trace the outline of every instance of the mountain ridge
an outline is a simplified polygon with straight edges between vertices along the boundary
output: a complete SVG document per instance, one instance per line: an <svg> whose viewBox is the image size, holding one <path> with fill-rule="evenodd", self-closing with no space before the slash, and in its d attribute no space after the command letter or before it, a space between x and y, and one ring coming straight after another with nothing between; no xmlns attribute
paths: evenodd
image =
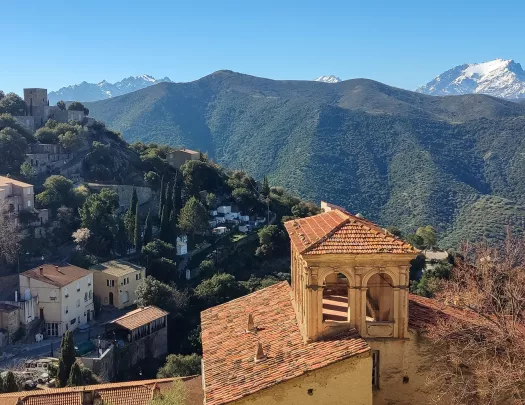
<svg viewBox="0 0 525 405"><path fill-rule="evenodd" d="M486 62L480 63L459 65L439 75L427 84L416 89L417 92L433 95L452 95L475 94L485 94L508 99L520 99L525 98L525 72L519 63L512 60L496 59Z"/></svg>
<svg viewBox="0 0 525 405"><path fill-rule="evenodd" d="M228 71L218 71L191 83L163 83L115 98L87 104L93 116L122 131L127 140L164 143L207 151L214 160L228 167L245 170L258 179L267 174L273 185L282 185L305 198L315 201L327 200L386 225L395 225L408 232L421 225L431 224L439 230L448 247L465 238L500 238L504 233L505 224L525 215L525 186L521 186L525 169L525 112L525 105L485 95L468 95L452 97L436 97L400 89L367 79L354 79L328 85L311 81L283 81L260 78Z"/></svg>
<svg viewBox="0 0 525 405"><path fill-rule="evenodd" d="M66 101L80 101L84 102L97 101L115 97L145 88L149 86L163 82L172 82L167 76L161 79L157 79L150 75L145 74L138 76L130 76L114 83L107 82L106 80L96 83L89 83L85 81L78 84L63 87L56 91L49 92L48 97L52 105L61 100Z"/></svg>

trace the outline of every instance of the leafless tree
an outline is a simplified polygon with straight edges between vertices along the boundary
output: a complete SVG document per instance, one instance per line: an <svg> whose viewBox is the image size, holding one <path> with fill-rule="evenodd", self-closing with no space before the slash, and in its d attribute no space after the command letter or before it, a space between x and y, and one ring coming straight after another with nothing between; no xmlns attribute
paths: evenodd
<svg viewBox="0 0 525 405"><path fill-rule="evenodd" d="M20 238L20 233L16 222L16 218L9 211L8 206L4 200L0 200L0 266L10 263L14 263L17 259L19 250Z"/></svg>
<svg viewBox="0 0 525 405"><path fill-rule="evenodd" d="M432 382L441 394L439 400L446 398L448 403L459 404L525 404L525 239L515 237L508 233L506 239L500 247L492 247L486 244L466 245L463 250L463 259L458 262L453 270L451 279L443 282L437 298L445 303L460 308L456 316L443 316L428 329L428 336L440 350L435 349Z"/></svg>

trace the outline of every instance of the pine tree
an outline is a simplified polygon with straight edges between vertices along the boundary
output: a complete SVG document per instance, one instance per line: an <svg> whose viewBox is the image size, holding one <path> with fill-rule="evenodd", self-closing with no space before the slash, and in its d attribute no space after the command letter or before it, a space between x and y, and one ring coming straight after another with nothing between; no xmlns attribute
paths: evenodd
<svg viewBox="0 0 525 405"><path fill-rule="evenodd" d="M270 193L270 189L267 177L268 176L264 175L262 188L261 193L262 194L265 196L268 196Z"/></svg>
<svg viewBox="0 0 525 405"><path fill-rule="evenodd" d="M164 208L165 194L166 188L164 176L163 176L161 180L160 197L160 201L158 214L159 220L161 220Z"/></svg>
<svg viewBox="0 0 525 405"><path fill-rule="evenodd" d="M81 370L78 364L78 363L75 362L72 367L71 370L67 383L68 386L83 386L84 384L83 382Z"/></svg>
<svg viewBox="0 0 525 405"><path fill-rule="evenodd" d="M152 233L152 224L151 211L150 209L146 218L145 225L144 236L143 241L143 245L145 245L152 241L153 238Z"/></svg>
<svg viewBox="0 0 525 405"><path fill-rule="evenodd" d="M136 252L140 252L141 248L142 248L141 229L141 225L139 213L138 204L135 209L135 226L134 243L136 251Z"/></svg>
<svg viewBox="0 0 525 405"><path fill-rule="evenodd" d="M18 391L18 386L15 379L13 372L9 371L8 371L6 377L5 375L4 388L4 392L9 393Z"/></svg>
<svg viewBox="0 0 525 405"><path fill-rule="evenodd" d="M64 364L65 368L65 378L67 379L71 371L71 367L72 367L76 360L76 355L74 342L73 335L70 331L66 331L62 338L61 345L61 360Z"/></svg>

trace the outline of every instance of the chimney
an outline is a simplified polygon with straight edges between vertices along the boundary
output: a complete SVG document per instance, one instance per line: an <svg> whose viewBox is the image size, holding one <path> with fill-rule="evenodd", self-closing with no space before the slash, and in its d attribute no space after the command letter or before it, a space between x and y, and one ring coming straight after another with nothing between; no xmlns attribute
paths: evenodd
<svg viewBox="0 0 525 405"><path fill-rule="evenodd" d="M247 332L256 332L257 330L257 329L254 324L254 320L252 315L251 312L248 316Z"/></svg>
<svg viewBox="0 0 525 405"><path fill-rule="evenodd" d="M43 266L40 266L39 271L40 275L43 276L43 268L44 270Z"/></svg>
<svg viewBox="0 0 525 405"><path fill-rule="evenodd" d="M56 271L59 271L59 267L56 265L55 267Z"/></svg>
<svg viewBox="0 0 525 405"><path fill-rule="evenodd" d="M260 343L258 343L256 354L254 358L254 359L256 363L264 360L267 358L263 350L262 344Z"/></svg>

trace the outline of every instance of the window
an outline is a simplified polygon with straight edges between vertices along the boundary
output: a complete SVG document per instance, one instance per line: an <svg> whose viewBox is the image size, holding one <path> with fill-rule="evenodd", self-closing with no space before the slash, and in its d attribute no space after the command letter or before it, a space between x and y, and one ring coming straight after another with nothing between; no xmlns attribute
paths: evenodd
<svg viewBox="0 0 525 405"><path fill-rule="evenodd" d="M349 281L346 276L341 273L332 273L327 275L323 284L323 296L322 300L323 316L323 322L348 322L350 312L348 294Z"/></svg>
<svg viewBox="0 0 525 405"><path fill-rule="evenodd" d="M366 320L379 322L384 321L394 321L394 285L391 277L385 273L375 273L369 280L367 284L366 311Z"/></svg>
<svg viewBox="0 0 525 405"><path fill-rule="evenodd" d="M57 297L56 291L54 290L53 289L50 293L50 299L51 301L55 301Z"/></svg>
<svg viewBox="0 0 525 405"><path fill-rule="evenodd" d="M80 307L80 299L77 299L76 304L77 308Z"/></svg>
<svg viewBox="0 0 525 405"><path fill-rule="evenodd" d="M58 323L46 323L46 331L48 336L58 336Z"/></svg>
<svg viewBox="0 0 525 405"><path fill-rule="evenodd" d="M112 287L114 287L114 280L109 280L108 278L107 282L107 286Z"/></svg>
<svg viewBox="0 0 525 405"><path fill-rule="evenodd" d="M31 207L31 202L29 199L27 202L27 207Z"/></svg>
<svg viewBox="0 0 525 405"><path fill-rule="evenodd" d="M140 280L142 279L142 275L141 272L138 272L136 275L136 280Z"/></svg>
<svg viewBox="0 0 525 405"><path fill-rule="evenodd" d="M77 319L76 318L72 318L74 319L71 319L70 323L72 324L70 325L74 325L76 323Z"/></svg>
<svg viewBox="0 0 525 405"><path fill-rule="evenodd" d="M373 388L378 389L379 389L379 351L373 349L372 354L372 384Z"/></svg>
<svg viewBox="0 0 525 405"><path fill-rule="evenodd" d="M90 275L88 278L88 286L91 286L92 280Z"/></svg>
<svg viewBox="0 0 525 405"><path fill-rule="evenodd" d="M66 287L65 286L64 293L65 298L68 298L69 297L68 288Z"/></svg>
<svg viewBox="0 0 525 405"><path fill-rule="evenodd" d="M27 188L26 190L26 194L29 195L31 194L31 188Z"/></svg>
<svg viewBox="0 0 525 405"><path fill-rule="evenodd" d="M92 292L90 289L89 294L89 298L91 301L92 297Z"/></svg>
<svg viewBox="0 0 525 405"><path fill-rule="evenodd" d="M78 293L80 290L80 284L78 281L76 284L76 289Z"/></svg>
<svg viewBox="0 0 525 405"><path fill-rule="evenodd" d="M84 297L84 301L85 303L88 299L88 294L86 291Z"/></svg>
<svg viewBox="0 0 525 405"><path fill-rule="evenodd" d="M66 304L65 310L65 314L69 313L68 312L68 307Z"/></svg>

